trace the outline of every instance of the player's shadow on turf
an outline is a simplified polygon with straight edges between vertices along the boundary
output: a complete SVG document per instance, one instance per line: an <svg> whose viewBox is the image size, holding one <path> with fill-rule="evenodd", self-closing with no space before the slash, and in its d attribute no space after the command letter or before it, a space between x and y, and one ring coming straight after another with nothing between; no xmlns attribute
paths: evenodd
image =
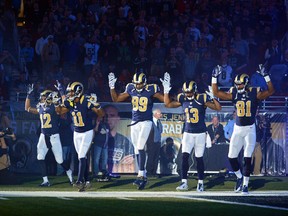
<svg viewBox="0 0 288 216"><path fill-rule="evenodd" d="M118 180L109 182L105 182L106 184L102 186L98 188L104 189L117 186L121 186L131 184L134 182L134 179L120 179L122 180ZM99 185L101 183L100 181ZM109 184L106 183L111 183Z"/></svg>
<svg viewBox="0 0 288 216"><path fill-rule="evenodd" d="M224 185L225 180L225 176L218 176L216 177L211 179L207 182L204 184L206 189L210 189L216 186L223 185Z"/></svg>
<svg viewBox="0 0 288 216"><path fill-rule="evenodd" d="M168 184L179 182L180 178L179 176L175 177L171 177L167 178L166 179L162 181L158 181L155 183L149 186L148 188L152 189L153 188L162 186ZM149 183L149 178L148 181Z"/></svg>
<svg viewBox="0 0 288 216"><path fill-rule="evenodd" d="M256 190L260 188L261 188L265 187L265 184L272 182L278 182L282 181L278 178L274 178L270 180L270 179L268 180L267 178L263 178L259 177L260 178L252 179L251 178L249 185L252 188L250 189Z"/></svg>

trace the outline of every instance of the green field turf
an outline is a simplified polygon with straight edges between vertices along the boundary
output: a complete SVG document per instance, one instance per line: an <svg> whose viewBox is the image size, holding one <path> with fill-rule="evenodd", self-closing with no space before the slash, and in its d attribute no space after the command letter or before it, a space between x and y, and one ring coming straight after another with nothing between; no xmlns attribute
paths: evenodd
<svg viewBox="0 0 288 216"><path fill-rule="evenodd" d="M113 179L109 182L100 182L92 181L93 186L92 189L86 192L78 192L80 197L16 197L2 196L1 191L43 191L43 195L47 191L73 192L78 191L70 185L66 176L53 176L49 177L51 187L42 188L38 186L41 182L41 178L39 175L15 174L10 174L4 178L1 176L0 183L0 216L25 215L40 215L46 216L59 215L63 216L68 215L96 215L94 216L103 215L146 215L171 215L175 216L182 215L216 215L245 216L258 214L259 216L272 215L288 215L288 210L287 206L288 200L288 196L262 197L253 196L253 192L266 191L288 191L288 178L267 176L263 177L251 177L249 188L250 196L240 196L234 197L229 194L234 195L233 189L235 182L235 176L213 175L206 175L204 183L205 191L210 192L219 192L223 191L227 192L229 196L221 197L201 197L202 200L194 200L200 198L196 195L188 195L196 191L196 175L189 176L188 183L190 187L188 192L179 192L180 196L176 197L129 197L125 198L121 197L115 198L100 197L94 198L81 197L80 195L84 193L103 192L139 192L132 183L135 179L135 175L123 175L118 179ZM159 178L149 178L149 183L141 193L145 194L167 192L174 192L180 181L180 177L176 176L166 176ZM252 204L252 206L243 205L238 203L245 203ZM212 201L219 199L222 203ZM281 209L273 209L273 207L280 207ZM254 204L264 207L253 206Z"/></svg>

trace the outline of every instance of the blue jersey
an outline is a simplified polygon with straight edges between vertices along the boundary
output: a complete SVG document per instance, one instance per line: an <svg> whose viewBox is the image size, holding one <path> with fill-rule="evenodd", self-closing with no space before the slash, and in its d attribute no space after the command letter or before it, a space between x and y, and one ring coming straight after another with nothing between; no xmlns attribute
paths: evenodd
<svg viewBox="0 0 288 216"><path fill-rule="evenodd" d="M159 86L155 84L147 84L141 92L137 92L133 83L128 83L130 84L127 84L125 92L126 92L131 96L132 110L132 121L138 122L139 121L152 120L153 96L156 93L160 91Z"/></svg>
<svg viewBox="0 0 288 216"><path fill-rule="evenodd" d="M205 104L207 101L207 94L205 93L201 94L197 94L195 98L190 100L186 97L185 97L183 93L179 93L177 97L178 102L181 103L185 117L184 133L185 132L192 133L202 133L207 131L207 128L205 122L205 116L206 108Z"/></svg>
<svg viewBox="0 0 288 216"><path fill-rule="evenodd" d="M60 119L59 115L56 113L54 104L52 104L48 106L40 105L37 108L38 111L40 116L41 126L41 133L43 133L45 135L50 135L59 133L59 129Z"/></svg>
<svg viewBox="0 0 288 216"><path fill-rule="evenodd" d="M93 129L94 128L92 122L93 113L91 109L94 107L99 108L100 108L100 103L95 106L88 101L88 97L86 95L82 95L80 98L79 102L75 103L77 102L66 100L64 102L64 106L70 110L70 113L72 118L74 129L74 131L79 132L85 132Z"/></svg>
<svg viewBox="0 0 288 216"><path fill-rule="evenodd" d="M250 87L249 86L248 90L243 93L238 93L236 88L232 87L231 89L230 87L230 93L232 93L232 101L236 109L237 114L236 117L236 125L241 126L246 126L251 125L255 123L255 118L257 109L259 104L259 100L257 98L257 94L260 90L260 88Z"/></svg>

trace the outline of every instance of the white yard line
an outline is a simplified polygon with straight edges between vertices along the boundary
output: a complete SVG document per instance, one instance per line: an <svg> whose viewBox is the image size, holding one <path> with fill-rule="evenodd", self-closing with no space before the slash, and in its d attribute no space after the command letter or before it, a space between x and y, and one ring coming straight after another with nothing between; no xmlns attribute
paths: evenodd
<svg viewBox="0 0 288 216"><path fill-rule="evenodd" d="M73 198L114 198L126 200L132 200L135 198L168 198L187 199L199 201L203 201L219 203L257 207L270 209L283 210L288 211L288 208L278 207L266 205L253 204L221 200L211 199L213 197L244 197L240 193L236 193L229 191L206 191L201 193L193 191L183 192L159 192L137 191L133 192L129 191L113 192L96 192L92 191L80 192L50 191L0 191L0 200L5 200L10 198L8 197L55 197L60 199L69 200L73 200ZM288 191L254 191L245 196L259 197L264 196L275 197L284 196L288 197ZM204 198L209 196L210 198Z"/></svg>

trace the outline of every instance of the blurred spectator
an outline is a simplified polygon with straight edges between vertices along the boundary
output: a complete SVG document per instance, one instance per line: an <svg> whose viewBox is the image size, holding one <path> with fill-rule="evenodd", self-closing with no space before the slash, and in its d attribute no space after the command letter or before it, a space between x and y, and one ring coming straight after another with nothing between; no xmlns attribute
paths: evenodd
<svg viewBox="0 0 288 216"><path fill-rule="evenodd" d="M196 74L196 67L198 62L195 59L195 52L192 50L191 49L185 57L183 62L183 66L182 68L183 70L184 80L194 80L195 82Z"/></svg>
<svg viewBox="0 0 288 216"><path fill-rule="evenodd" d="M54 42L54 37L53 35L49 35L47 38L48 42L43 46L42 53L41 52L43 67L43 75L44 83L48 82L47 81L46 79L47 75L52 72L53 68L55 65L59 65L60 57L60 52L58 44Z"/></svg>
<svg viewBox="0 0 288 216"><path fill-rule="evenodd" d="M160 40L156 40L154 43L154 44L151 49L150 54L151 64L150 75L153 75L158 77L162 76L163 73L164 75L165 61L166 49L161 46L161 42Z"/></svg>
<svg viewBox="0 0 288 216"><path fill-rule="evenodd" d="M233 79L233 71L232 67L228 64L228 52L226 51L221 54L220 65L222 67L222 71L218 79L218 83L221 85L219 86L230 87L233 85L232 77Z"/></svg>
<svg viewBox="0 0 288 216"><path fill-rule="evenodd" d="M270 70L271 66L278 64L280 64L281 60L281 49L279 45L278 44L278 40L276 39L272 39L271 44L266 50L265 53L265 61L266 67L268 71Z"/></svg>
<svg viewBox="0 0 288 216"><path fill-rule="evenodd" d="M235 48L240 55L243 56L246 61L248 61L249 57L249 49L248 42L242 38L242 31L241 27L237 26L234 31L234 36L231 40L231 45L232 43L235 47Z"/></svg>
<svg viewBox="0 0 288 216"><path fill-rule="evenodd" d="M80 75L82 81L84 81L85 77L89 76L90 73L92 69L98 62L98 53L100 48L99 41L98 42L95 36L92 37L87 40L89 41L84 44L85 54L83 66L84 66L84 74L82 75Z"/></svg>
<svg viewBox="0 0 288 216"><path fill-rule="evenodd" d="M21 48L20 53L21 57L23 60L24 66L26 70L27 68L30 78L31 76L33 71L34 65L34 48L31 47L31 43L30 41L26 41L25 44L25 46Z"/></svg>
<svg viewBox="0 0 288 216"><path fill-rule="evenodd" d="M160 154L160 174L163 175L169 175L173 174L173 170L176 170L176 166L177 166L175 162L176 153L174 148L174 140L170 137L169 136L166 140L166 143L161 147Z"/></svg>
<svg viewBox="0 0 288 216"><path fill-rule="evenodd" d="M224 129L224 134L227 141L230 142L231 137L234 129L234 125L236 122L235 123L236 115L236 111L233 111L232 119L229 119L229 120L225 126Z"/></svg>
<svg viewBox="0 0 288 216"><path fill-rule="evenodd" d="M215 144L227 142L225 141L224 130L223 126L220 122L219 124L219 120L217 116L213 116L212 119L212 124L210 124L207 128L207 130L210 136L212 143L212 145Z"/></svg>
<svg viewBox="0 0 288 216"><path fill-rule="evenodd" d="M61 57L63 72L65 76L76 77L78 78L78 76L76 76L77 70L76 72L77 66L78 61L79 63L80 53L80 47L78 43L74 40L72 32L70 33L68 33L63 43L60 48L61 52Z"/></svg>

